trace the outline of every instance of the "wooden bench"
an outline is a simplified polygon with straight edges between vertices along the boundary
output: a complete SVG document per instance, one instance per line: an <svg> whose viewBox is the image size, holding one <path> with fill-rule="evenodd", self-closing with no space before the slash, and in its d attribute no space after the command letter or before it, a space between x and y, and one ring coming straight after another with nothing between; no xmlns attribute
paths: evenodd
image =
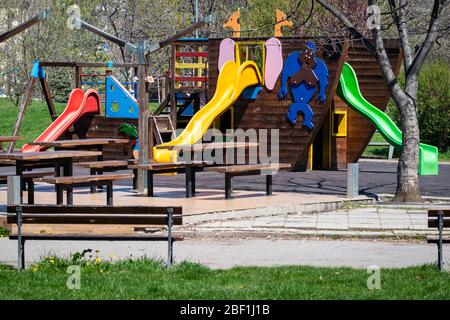
<svg viewBox="0 0 450 320"><path fill-rule="evenodd" d="M13 160L0 160L0 167L11 166L15 166L15 161ZM1 150L0 152L2 152Z"/></svg>
<svg viewBox="0 0 450 320"><path fill-rule="evenodd" d="M173 225L182 225L182 207L155 207L133 206L116 206L112 207L106 206L66 206L44 205L25 205L21 206L7 206L7 224L17 224L17 234L12 234L9 238L13 240L18 240L18 268L25 269L25 242L28 240L51 240L60 241L64 240L111 241L167 241L168 245L168 252L167 265L170 266L173 262L173 242L184 240L180 237L174 237L172 230ZM166 227L168 231L163 233L118 235L111 234L107 235L83 234L26 234L22 232L22 227L28 224L53 224L76 225L84 224L95 225L150 225L158 227Z"/></svg>
<svg viewBox="0 0 450 320"><path fill-rule="evenodd" d="M55 175L55 171L47 170L45 171L27 171L23 172L22 177L24 185L24 187L26 186L28 193L28 204L34 204L35 199L34 196L34 179ZM16 175L15 171L14 173L10 172L12 173L6 173L0 174L0 181L6 181L9 176L16 176Z"/></svg>
<svg viewBox="0 0 450 320"><path fill-rule="evenodd" d="M73 205L73 189L81 187L106 186L107 192L107 205L112 207L113 203L113 183L117 181L129 180L133 178L133 174L111 174L107 175L91 175L75 176L53 177L46 177L38 179L35 179L35 181L43 182L56 185L57 201L58 206L63 204L63 191L66 190L67 192L67 205Z"/></svg>
<svg viewBox="0 0 450 320"><path fill-rule="evenodd" d="M90 171L90 175L100 175L104 172L114 172L120 170L127 170L128 168L129 162L125 160L109 160L107 161L81 162L76 164L77 166L89 169ZM133 170L133 189L136 189L137 179L137 170ZM95 193L97 188L93 186L91 188L91 193Z"/></svg>
<svg viewBox="0 0 450 320"><path fill-rule="evenodd" d="M225 199L232 199L233 182L233 178L239 176L264 175L266 176L266 195L272 195L272 177L280 170L286 170L291 168L291 164L260 164L240 165L236 165L213 167L208 167L203 170L206 172L210 172L225 173Z"/></svg>
<svg viewBox="0 0 450 320"><path fill-rule="evenodd" d="M438 250L438 266L441 271L445 270L444 269L443 250L443 244L446 243L446 244L450 243L450 236L444 236L443 232L445 228L450 228L450 209L446 209L442 208L443 209L428 209L428 227L433 228L438 230L438 236L431 236L427 237L427 242L437 244Z"/></svg>
<svg viewBox="0 0 450 320"><path fill-rule="evenodd" d="M131 168L144 170L147 174L148 194L149 198L154 196L154 174L175 173L186 173L186 197L190 198L195 196L195 175L196 171L202 170L206 163L200 162L174 162L172 163L154 163L139 165L134 165L128 166Z"/></svg>

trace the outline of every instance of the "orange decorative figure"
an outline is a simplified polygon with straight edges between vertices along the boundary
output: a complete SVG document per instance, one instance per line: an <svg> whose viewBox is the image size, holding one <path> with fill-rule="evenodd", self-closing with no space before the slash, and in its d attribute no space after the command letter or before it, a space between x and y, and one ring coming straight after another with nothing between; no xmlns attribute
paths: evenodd
<svg viewBox="0 0 450 320"><path fill-rule="evenodd" d="M282 31L282 27L292 27L293 25L293 23L291 21L287 20L287 16L281 11L277 9L276 10L276 23L274 28L275 30L275 34L274 32L275 37L281 37L283 36Z"/></svg>
<svg viewBox="0 0 450 320"><path fill-rule="evenodd" d="M240 36L240 10L237 10L230 15L229 19L223 25L224 28L228 28L232 30L232 37L235 38L239 38Z"/></svg>

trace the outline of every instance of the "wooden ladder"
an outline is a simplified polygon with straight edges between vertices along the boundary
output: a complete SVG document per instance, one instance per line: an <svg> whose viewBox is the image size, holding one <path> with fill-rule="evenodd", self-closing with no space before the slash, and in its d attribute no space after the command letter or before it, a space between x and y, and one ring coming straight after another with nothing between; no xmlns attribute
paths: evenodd
<svg viewBox="0 0 450 320"><path fill-rule="evenodd" d="M170 133L171 135L171 139L174 139L176 136L175 129L171 118L170 115L157 115L159 116L154 116L152 117L153 121L153 125L155 130L153 130L157 145L164 143L162 135L166 133ZM162 127L161 120L165 120L165 127L163 130Z"/></svg>

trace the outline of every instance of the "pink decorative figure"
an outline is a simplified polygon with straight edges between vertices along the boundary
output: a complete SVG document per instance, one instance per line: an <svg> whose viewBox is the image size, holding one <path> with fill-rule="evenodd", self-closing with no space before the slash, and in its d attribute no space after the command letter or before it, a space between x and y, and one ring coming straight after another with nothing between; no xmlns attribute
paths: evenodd
<svg viewBox="0 0 450 320"><path fill-rule="evenodd" d="M219 51L218 67L219 71L220 72L224 64L228 61L235 61L235 41L229 38L226 38L221 41Z"/></svg>
<svg viewBox="0 0 450 320"><path fill-rule="evenodd" d="M280 41L276 38L273 37L266 41L265 45L266 49L266 55L264 75L265 85L268 90L273 90L275 86L277 80L282 71L283 67L282 49L282 45Z"/></svg>

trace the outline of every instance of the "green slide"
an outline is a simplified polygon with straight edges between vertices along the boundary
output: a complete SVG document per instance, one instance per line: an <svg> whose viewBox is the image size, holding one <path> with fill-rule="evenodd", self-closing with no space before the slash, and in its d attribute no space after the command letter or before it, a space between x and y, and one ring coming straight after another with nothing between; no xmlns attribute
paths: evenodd
<svg viewBox="0 0 450 320"><path fill-rule="evenodd" d="M350 64L345 63L340 78L340 85L338 89L338 95L350 106L372 122L385 139L391 144L397 147L402 147L402 132L389 117L388 115L368 102L361 94L356 74ZM438 175L438 149L433 146L425 144L420 144L419 167L419 175Z"/></svg>

